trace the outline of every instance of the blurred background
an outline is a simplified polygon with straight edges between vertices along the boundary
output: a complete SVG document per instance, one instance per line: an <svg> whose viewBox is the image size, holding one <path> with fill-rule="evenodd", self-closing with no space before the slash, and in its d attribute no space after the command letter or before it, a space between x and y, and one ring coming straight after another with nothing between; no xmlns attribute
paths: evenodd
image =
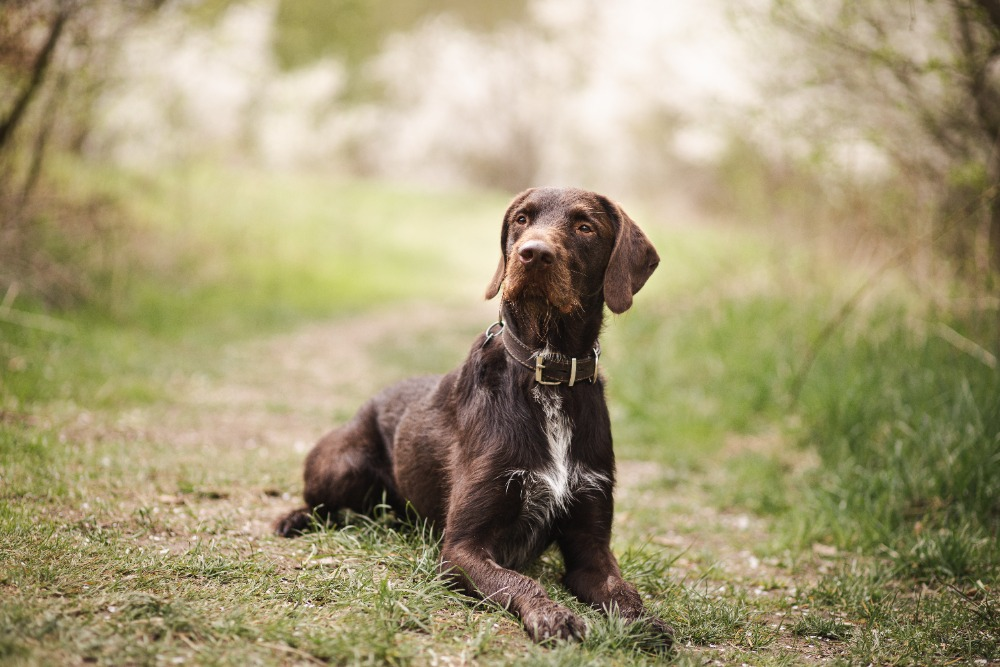
<svg viewBox="0 0 1000 667"><path fill-rule="evenodd" d="M916 254L936 253L963 276L986 278L1000 258L1000 208L996 203L1000 90L996 50L999 18L992 2L832 3L822 9L792 1L687 4L629 0L613 5L587 0L520 0L496 5L454 0L410 0L384 5L347 0L60 2L9 0L0 13L0 157L2 161L3 243L0 287L17 284L51 302L72 286L44 274L38 241L24 227L38 201L63 188L44 174L56 160L111 167L151 177L194 164L320 174L330 178L381 180L439 189L476 188L512 193L536 184L577 184L651 207L688 206L750 224L851 227L851 234L875 232L880 242L917 244Z"/></svg>
<svg viewBox="0 0 1000 667"><path fill-rule="evenodd" d="M770 538L726 528L721 534L787 560L800 593L787 599L851 621L826 631L856 663L996 661L1000 517L1000 14L998 0L830 1L508 0L0 0L0 499L45 507L59 531L65 511L96 495L123 501L141 492L193 499L196 492L264 518L297 486L307 444L387 381L454 367L497 311L481 297L495 267L501 214L516 192L531 185L576 185L615 198L651 237L664 260L627 314L613 319L602 338L618 457L626 462L618 534L684 554L707 535L701 509L768 520ZM676 613L680 641L756 649L748 630L706 636L694 602ZM12 561L42 562L52 550L30 509L0 515L37 552ZM797 569L816 555L859 554L870 560L838 570ZM23 587L20 594L29 618L65 598ZM687 533L663 517L681 498L697 504ZM732 596L722 591L703 608L724 615ZM111 503L106 523L131 520Z"/></svg>

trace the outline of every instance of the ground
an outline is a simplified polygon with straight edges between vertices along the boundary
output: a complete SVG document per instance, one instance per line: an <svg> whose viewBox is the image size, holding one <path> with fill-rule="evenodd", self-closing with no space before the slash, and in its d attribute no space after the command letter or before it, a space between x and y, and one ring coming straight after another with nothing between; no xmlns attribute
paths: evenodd
<svg viewBox="0 0 1000 667"><path fill-rule="evenodd" d="M313 540L282 540L271 535L271 522L299 503L302 458L320 435L343 419L378 388L408 372L443 362L442 371L460 361L477 329L492 321L493 304L464 309L416 302L361 315L306 325L288 333L220 346L218 359L202 373L171 376L167 389L172 399L123 412L73 412L72 405L58 418L62 440L98 450L111 442L148 443L149 453L137 447L133 454L146 464L121 464L112 451L100 459L109 474L139 474L142 478L109 480L107 497L88 498L71 510L78 525L96 520L109 528L146 522L132 546L164 558L188 556L207 540L235 558L262 559L286 582L305 570L379 567L361 555L322 551ZM841 657L842 644L791 630L806 611L797 592L809 586L839 557L834 549L817 545L813 553L791 557L775 550L767 521L746 512L720 510L711 489L727 480L709 470L679 472L655 461L619 460L615 549L640 548L644 558L658 559L677 588L712 605L715 599L740 600L733 620L715 638L684 631L674 660L713 664L737 664L762 644L768 661L779 655L796 663L823 663ZM732 437L726 451L771 451L781 444L773 439ZM525 640L513 618L501 616L495 629L504 640L520 646ZM316 661L314 653L274 641L264 643L291 661ZM468 658L443 651L428 664L459 664ZM795 454L795 465L811 465L805 454ZM66 520L65 508L57 507L53 519ZM425 361L423 351L433 338L431 359ZM675 625L699 621L667 618ZM455 608L468 605L455 595Z"/></svg>

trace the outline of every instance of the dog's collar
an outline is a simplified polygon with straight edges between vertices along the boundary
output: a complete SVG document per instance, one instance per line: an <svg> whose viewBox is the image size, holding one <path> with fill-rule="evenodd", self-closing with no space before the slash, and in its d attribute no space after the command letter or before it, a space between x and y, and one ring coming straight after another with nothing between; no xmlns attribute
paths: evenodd
<svg viewBox="0 0 1000 667"><path fill-rule="evenodd" d="M508 354L521 365L535 373L535 381L540 384L549 385L567 384L570 388L580 381L596 382L600 353L600 341L595 341L593 355L582 359L565 357L557 354L546 354L544 350L532 350L507 329L502 321L498 321L489 326L485 333L484 347L495 337L500 337Z"/></svg>

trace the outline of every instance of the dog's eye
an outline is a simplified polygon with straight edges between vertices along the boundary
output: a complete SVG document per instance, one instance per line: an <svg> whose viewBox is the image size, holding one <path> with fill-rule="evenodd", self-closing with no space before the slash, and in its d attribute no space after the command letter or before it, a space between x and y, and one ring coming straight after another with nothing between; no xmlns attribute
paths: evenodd
<svg viewBox="0 0 1000 667"><path fill-rule="evenodd" d="M522 225L527 223L528 219L527 218L524 214L521 214L516 217L515 222Z"/></svg>
<svg viewBox="0 0 1000 667"><path fill-rule="evenodd" d="M577 231L578 231L584 234L589 234L593 232L593 230L591 226L587 224L582 224L577 227Z"/></svg>

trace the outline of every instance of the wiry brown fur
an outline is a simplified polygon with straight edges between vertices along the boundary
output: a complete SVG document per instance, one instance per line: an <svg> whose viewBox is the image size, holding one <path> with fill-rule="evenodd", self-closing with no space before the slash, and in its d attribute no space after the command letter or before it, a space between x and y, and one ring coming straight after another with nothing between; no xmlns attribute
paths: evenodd
<svg viewBox="0 0 1000 667"><path fill-rule="evenodd" d="M305 460L305 505L277 521L276 532L289 537L311 528L314 517L332 521L341 509L368 513L381 498L401 512L408 503L442 532L442 568L464 592L490 600L518 614L533 640L580 638L586 624L568 609L551 600L538 583L518 572L555 541L566 562L565 586L582 601L631 621L644 618L668 645L673 633L661 620L647 616L636 588L624 580L610 546L615 468L610 423L601 380L554 386L536 384L534 374L512 358L502 343L479 335L462 366L445 375L407 380L385 390L363 405L351 421L323 437ZM547 188L524 191L513 200L505 215L501 235L501 259L486 296L495 297L503 285L502 310L507 331L534 349L569 358L591 356L602 325L604 303L616 314L626 310L659 261L655 250L635 223L615 204L600 195L580 190Z"/></svg>

